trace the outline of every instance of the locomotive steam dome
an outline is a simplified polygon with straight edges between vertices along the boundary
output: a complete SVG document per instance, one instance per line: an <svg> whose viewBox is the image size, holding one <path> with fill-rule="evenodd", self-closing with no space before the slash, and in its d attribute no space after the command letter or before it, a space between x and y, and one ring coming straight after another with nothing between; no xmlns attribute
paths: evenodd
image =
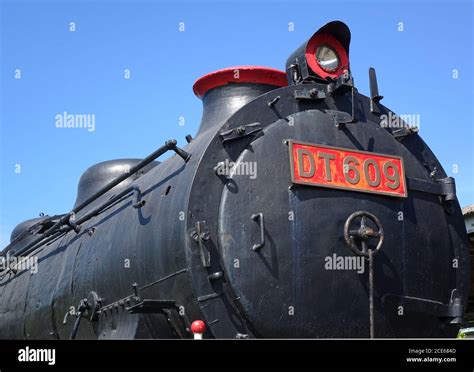
<svg viewBox="0 0 474 372"><path fill-rule="evenodd" d="M35 218L24 221L18 224L13 230L10 236L10 241L12 241L16 238L20 236L20 234L29 228L33 227L33 226L45 218L43 217L37 217L39 218Z"/></svg>
<svg viewBox="0 0 474 372"><path fill-rule="evenodd" d="M141 159L115 159L101 162L90 167L82 174L79 181L76 201L74 207L78 206L107 184L120 176L129 172L131 168L140 163ZM155 161L143 168L138 172L125 180L113 188L114 192L118 192L124 189L132 183L136 179L160 163Z"/></svg>

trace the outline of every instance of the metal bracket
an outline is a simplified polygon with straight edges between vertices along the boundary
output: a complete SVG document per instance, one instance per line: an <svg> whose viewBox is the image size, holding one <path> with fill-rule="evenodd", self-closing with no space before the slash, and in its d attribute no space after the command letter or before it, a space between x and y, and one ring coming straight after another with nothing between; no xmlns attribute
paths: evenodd
<svg viewBox="0 0 474 372"><path fill-rule="evenodd" d="M338 77L335 81L327 85L327 92L329 95L336 94L342 94L354 90L354 86L353 79L349 70L346 70L346 72Z"/></svg>
<svg viewBox="0 0 474 372"><path fill-rule="evenodd" d="M357 120L352 113L352 115L348 113L343 111L331 110L324 110L325 113L331 116L332 116L334 123L335 124L337 128L339 128L344 124L353 123L357 122Z"/></svg>
<svg viewBox="0 0 474 372"><path fill-rule="evenodd" d="M223 143L228 142L234 140L243 138L262 130L262 125L258 122L240 126L239 127L228 130L223 131L219 134L221 139Z"/></svg>
<svg viewBox="0 0 474 372"><path fill-rule="evenodd" d="M452 299L450 304L444 304L444 303L427 299L414 297L391 294L385 294L382 298L382 302L385 306L389 305L402 306L405 310L413 312L425 313L437 316L441 318L462 318L463 314L463 307L459 298Z"/></svg>
<svg viewBox="0 0 474 372"><path fill-rule="evenodd" d="M320 90L316 88L302 88L304 89L299 89L294 91L294 95L296 100L324 100L327 96L326 92L322 90Z"/></svg>
<svg viewBox="0 0 474 372"><path fill-rule="evenodd" d="M420 179L412 178L407 178L407 185L410 190L414 190L433 194L443 196L445 201L449 201L456 200L456 194L455 179L452 177L445 177L447 178L438 179L433 182L428 181Z"/></svg>
<svg viewBox="0 0 474 372"><path fill-rule="evenodd" d="M66 218L65 224L72 228L75 233L78 234L81 230L81 226L74 221L75 219L75 214L76 213L72 212L68 214Z"/></svg>
<svg viewBox="0 0 474 372"><path fill-rule="evenodd" d="M132 206L137 209L143 207L145 204L145 200L142 200L141 197L141 191L139 187L140 186L134 186L133 189L133 197L134 197Z"/></svg>
<svg viewBox="0 0 474 372"><path fill-rule="evenodd" d="M82 318L87 318L90 322L97 321L100 313L101 297L100 299L96 292L91 291L86 298L81 299L77 308L74 312L68 311L65 315L63 321L63 325L66 325L68 320L69 316L75 316L76 318L74 323L73 328L70 334L69 339L75 339L81 322Z"/></svg>
<svg viewBox="0 0 474 372"><path fill-rule="evenodd" d="M253 214L250 218L254 221L260 221L260 239L259 243L253 245L252 248L253 251L257 251L264 247L265 243L265 232L264 221L264 217L263 213L259 212L260 213Z"/></svg>
<svg viewBox="0 0 474 372"><path fill-rule="evenodd" d="M441 186L443 196L445 201L451 201L456 200L456 192L455 179L452 177L445 177L447 178L438 179L436 180L437 184Z"/></svg>
<svg viewBox="0 0 474 372"><path fill-rule="evenodd" d="M191 232L191 237L198 243L200 251L202 264L205 267L211 267L210 260L210 253L205 244L210 238L208 229L205 221L199 221L195 223L195 229Z"/></svg>
<svg viewBox="0 0 474 372"><path fill-rule="evenodd" d="M370 69L369 67L369 75L370 97L370 111L375 114L380 114L380 110L379 103L383 98L383 96L379 94L377 79L375 69L371 67Z"/></svg>
<svg viewBox="0 0 474 372"><path fill-rule="evenodd" d="M355 93L356 89L353 85L346 84L345 87L350 88L351 94L351 112L350 114L343 111L333 110L325 110L325 114L326 113L332 116L335 124L338 129L340 129L346 124L350 124L357 123L358 119L356 115L356 111L355 102L356 97ZM342 92L341 91L341 86L331 87L334 85L330 84L328 87L328 93L332 95L335 91L335 89L339 90L338 93L347 92L345 88Z"/></svg>
<svg viewBox="0 0 474 372"><path fill-rule="evenodd" d="M125 308L131 314L164 314L178 336L185 339L190 331L190 323L184 312L180 313L180 306L173 300L162 300L145 299L133 306ZM176 320L180 319L181 324Z"/></svg>
<svg viewBox="0 0 474 372"><path fill-rule="evenodd" d="M408 127L403 127L392 131L392 133L393 137L399 141L405 138L405 137L419 132L419 128L415 126L411 127L407 126Z"/></svg>
<svg viewBox="0 0 474 372"><path fill-rule="evenodd" d="M293 82L296 84L300 83L302 80L301 74L299 70L299 66L298 63L293 63L288 67L287 71L290 75ZM298 60L295 61L298 62Z"/></svg>

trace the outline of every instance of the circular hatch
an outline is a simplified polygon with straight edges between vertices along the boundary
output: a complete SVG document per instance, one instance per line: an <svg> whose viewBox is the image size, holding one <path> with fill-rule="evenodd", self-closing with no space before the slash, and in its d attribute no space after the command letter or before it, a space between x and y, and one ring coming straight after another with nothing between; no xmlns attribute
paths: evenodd
<svg viewBox="0 0 474 372"><path fill-rule="evenodd" d="M416 159L387 132L372 123L352 125L350 135L337 129L331 117L319 111L306 111L294 115L293 120L283 119L266 128L264 133L243 150L234 162L227 162L229 180L222 194L219 215L219 243L226 274L246 315L257 332L264 337L369 337L368 266L365 258L356 256L344 239L344 223L355 211L365 211L377 217L384 229L384 243L375 260L375 317L376 329L387 337L403 334L429 335L438 324L437 320L425 316L416 321L419 327L412 327L417 314L407 316L402 320L382 307L381 298L385 293L402 293L408 291L425 298L446 302L450 291L449 282L453 274L449 267L450 246L444 213L436 195L411 193L405 198L328 188L292 184L289 150L285 140L295 140L349 149L370 150L374 152L401 156L405 158L407 176L423 178L426 172ZM435 286L426 274L434 272L442 276ZM430 220L418 220L419 210L430 215ZM399 211L404 211L406 220L398 221ZM341 259L346 265L337 266Z"/></svg>

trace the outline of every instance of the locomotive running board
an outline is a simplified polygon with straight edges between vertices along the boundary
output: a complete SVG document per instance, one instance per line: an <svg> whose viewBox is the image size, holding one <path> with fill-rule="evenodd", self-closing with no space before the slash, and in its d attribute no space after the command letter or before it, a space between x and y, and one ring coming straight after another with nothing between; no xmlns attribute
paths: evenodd
<svg viewBox="0 0 474 372"><path fill-rule="evenodd" d="M452 318L454 323L460 323L463 316L463 307L461 302L455 297L451 304L444 304L444 303L427 299L414 297L391 294L385 294L382 298L382 302L384 306L388 306L392 305L397 307L402 306L407 311L421 313L425 313L437 316L441 318Z"/></svg>

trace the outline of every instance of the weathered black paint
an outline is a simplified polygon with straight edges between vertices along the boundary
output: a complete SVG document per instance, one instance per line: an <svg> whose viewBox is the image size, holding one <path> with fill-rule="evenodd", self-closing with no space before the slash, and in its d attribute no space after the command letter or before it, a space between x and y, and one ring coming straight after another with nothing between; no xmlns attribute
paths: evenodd
<svg viewBox="0 0 474 372"><path fill-rule="evenodd" d="M76 338L151 338L190 337L189 323L198 318L207 323L206 337L369 337L369 312L368 273L324 270L324 258L334 254L345 256L354 255L344 238L344 224L355 211L366 211L377 217L383 227L384 243L374 260L374 331L376 337L434 337L455 335L466 301L468 281L468 252L465 228L458 201L446 199L435 179L446 179L446 172L416 132L397 139L390 129L381 128L379 114L370 111L370 99L356 92L352 103L350 91L328 94L326 84L306 84L315 94L301 97L300 84L278 89L259 84L227 85L211 90L203 97L204 113L199 133L184 149L192 155L188 163L176 155L133 177L129 186L138 186L144 205L134 209L134 193L130 192L83 224L78 234L72 231L58 236L32 253L39 257L39 273L21 272L5 275L0 281L0 338L70 338L74 325L74 317L62 323L71 306L77 308L83 298L99 297L97 304L78 325ZM404 160L408 184L421 186L408 189L408 198L400 198L291 184L287 140L292 140L399 156ZM214 167L227 159L236 162L257 162L258 176L254 179L240 175L218 176ZM351 117L354 105L357 123L335 126L335 117ZM121 190L114 188L101 197L101 201L111 198ZM239 128L253 123L251 135ZM397 315L400 303L405 307L403 316ZM390 110L379 104L380 113L387 114ZM95 191L92 186L78 202ZM422 300L442 303L433 307ZM458 267L453 269L453 259L458 259ZM399 212L403 212L403 221L398 221ZM29 221L18 230L31 226ZM87 213L95 204L81 212Z"/></svg>

